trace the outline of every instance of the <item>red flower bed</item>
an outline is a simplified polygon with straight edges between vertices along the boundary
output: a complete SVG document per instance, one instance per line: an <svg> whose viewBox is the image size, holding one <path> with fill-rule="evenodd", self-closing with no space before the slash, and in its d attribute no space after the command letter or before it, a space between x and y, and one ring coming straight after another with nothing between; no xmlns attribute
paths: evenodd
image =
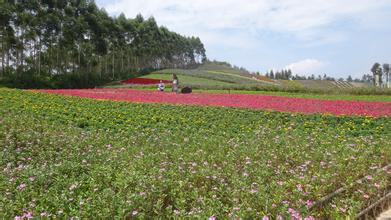
<svg viewBox="0 0 391 220"><path fill-rule="evenodd" d="M152 79L151 79L145 78L132 78L125 80L121 81L122 84L142 84L144 85L159 84L161 80L164 83L171 83L171 81L169 80Z"/></svg>
<svg viewBox="0 0 391 220"><path fill-rule="evenodd" d="M269 96L249 94L210 94L204 93L182 94L167 93L155 91L146 91L123 89L84 89L80 90L39 90L44 92L89 98L136 102L161 103L196 105L219 106L236 107L240 107L258 109L267 109L286 112L315 113L327 113L337 115L356 115L379 116L391 116L391 102L377 102L355 101L329 100L322 100L273 96Z"/></svg>

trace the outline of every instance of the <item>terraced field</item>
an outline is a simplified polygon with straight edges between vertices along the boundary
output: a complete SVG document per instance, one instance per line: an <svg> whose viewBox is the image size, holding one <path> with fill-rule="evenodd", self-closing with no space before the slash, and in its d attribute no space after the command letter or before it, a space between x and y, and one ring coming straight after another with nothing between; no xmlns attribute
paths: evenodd
<svg viewBox="0 0 391 220"><path fill-rule="evenodd" d="M211 86L229 86L233 84L234 83L230 83L222 81L205 78L203 78L187 75L178 75L179 82L180 82L182 86L198 86L202 85ZM160 79L165 80L172 80L172 74L154 73L141 77L144 78Z"/></svg>
<svg viewBox="0 0 391 220"><path fill-rule="evenodd" d="M214 80L228 83L254 85L266 85L270 84L265 82L248 77L247 77L237 74L226 72L211 70L205 70L195 69L191 70L175 69L166 69L160 71L154 72L154 74L158 73L163 74L172 74L174 73L178 75L190 76L194 77L199 78Z"/></svg>

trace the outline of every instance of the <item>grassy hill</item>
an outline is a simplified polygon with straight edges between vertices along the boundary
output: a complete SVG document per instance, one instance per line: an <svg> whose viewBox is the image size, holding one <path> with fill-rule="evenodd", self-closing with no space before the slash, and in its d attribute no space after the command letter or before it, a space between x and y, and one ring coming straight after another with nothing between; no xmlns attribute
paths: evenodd
<svg viewBox="0 0 391 220"><path fill-rule="evenodd" d="M176 74L179 77L180 87L190 86L194 89L207 90L230 90L263 91L292 92L322 94L336 94L359 95L389 95L391 90L373 89L370 84L339 81L313 80L274 80L261 75L252 74L245 70L233 67L223 62L208 62L193 69L164 69L140 76L140 78L146 78L168 80L172 80L172 74ZM136 88L155 89L156 85L124 85L119 82L113 82L106 86L112 88Z"/></svg>

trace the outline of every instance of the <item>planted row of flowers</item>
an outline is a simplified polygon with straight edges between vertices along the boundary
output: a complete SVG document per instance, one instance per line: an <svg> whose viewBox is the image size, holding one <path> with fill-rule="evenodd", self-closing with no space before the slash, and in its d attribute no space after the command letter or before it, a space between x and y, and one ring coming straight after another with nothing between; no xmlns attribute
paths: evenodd
<svg viewBox="0 0 391 220"><path fill-rule="evenodd" d="M44 92L84 97L88 98L138 102L161 103L199 105L235 107L240 107L258 109L267 109L288 112L311 113L321 113L339 115L389 116L391 116L391 102L375 102L357 101L335 100L322 100L286 97L245 94L210 94L204 93L182 94L164 93L153 91L138 90L118 89L89 89L85 90L41 90Z"/></svg>
<svg viewBox="0 0 391 220"><path fill-rule="evenodd" d="M2 192L0 198L1 218L43 217L54 218L214 218L312 219L317 218L335 219L355 215L382 196L391 183L387 171L375 172L380 168L390 163L391 149L389 129L391 122L388 117L357 117L321 115L309 115L231 108L150 104L104 101L15 90L0 89L0 143L2 158L0 162L1 177L0 182ZM331 200L320 209L312 207L320 198L344 186L350 188Z"/></svg>

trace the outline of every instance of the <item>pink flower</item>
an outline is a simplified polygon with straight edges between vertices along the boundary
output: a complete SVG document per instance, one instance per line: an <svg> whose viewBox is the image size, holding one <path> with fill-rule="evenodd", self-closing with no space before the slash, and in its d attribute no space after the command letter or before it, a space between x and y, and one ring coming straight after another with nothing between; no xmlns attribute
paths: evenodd
<svg viewBox="0 0 391 220"><path fill-rule="evenodd" d="M132 213L133 217L134 216L138 214L138 211L134 210Z"/></svg>
<svg viewBox="0 0 391 220"><path fill-rule="evenodd" d="M333 100L322 100L284 97L278 97L250 94L189 94L185 96L178 96L166 93L162 93L157 91L149 91L131 90L123 89L119 90L115 89L103 89L85 90L81 89L79 90L43 90L42 92L75 96L98 99L104 99L122 101L128 101L164 103L196 105L211 105L233 107L241 107L257 109L270 109L278 111L291 112L314 113L324 113L338 115L356 115L379 116L387 116L391 115L391 110L386 102L345 101L341 100L331 101ZM142 84L151 82L151 79L144 79L136 78L129 81L137 80Z"/></svg>
<svg viewBox="0 0 391 220"><path fill-rule="evenodd" d="M264 220L269 220L269 217L267 216L265 216L261 219Z"/></svg>
<svg viewBox="0 0 391 220"><path fill-rule="evenodd" d="M31 176L30 178L29 176L29 179L32 183L35 179L35 177Z"/></svg>
<svg viewBox="0 0 391 220"><path fill-rule="evenodd" d="M258 192L256 189L251 189L250 192L252 194L254 194Z"/></svg>
<svg viewBox="0 0 391 220"><path fill-rule="evenodd" d="M307 200L306 203L307 208L311 208L313 206L314 202L310 200Z"/></svg>
<svg viewBox="0 0 391 220"><path fill-rule="evenodd" d="M217 219L213 216L211 216L207 219L210 220L215 220Z"/></svg>
<svg viewBox="0 0 391 220"><path fill-rule="evenodd" d="M367 176L366 177L367 180L372 180L373 178L373 177L369 175Z"/></svg>
<svg viewBox="0 0 391 220"><path fill-rule="evenodd" d="M24 183L20 184L17 188L18 190L22 190L27 186L25 185L27 184Z"/></svg>
<svg viewBox="0 0 391 220"><path fill-rule="evenodd" d="M34 218L32 216L32 213L31 212L27 212L22 216L24 217L28 219Z"/></svg>

